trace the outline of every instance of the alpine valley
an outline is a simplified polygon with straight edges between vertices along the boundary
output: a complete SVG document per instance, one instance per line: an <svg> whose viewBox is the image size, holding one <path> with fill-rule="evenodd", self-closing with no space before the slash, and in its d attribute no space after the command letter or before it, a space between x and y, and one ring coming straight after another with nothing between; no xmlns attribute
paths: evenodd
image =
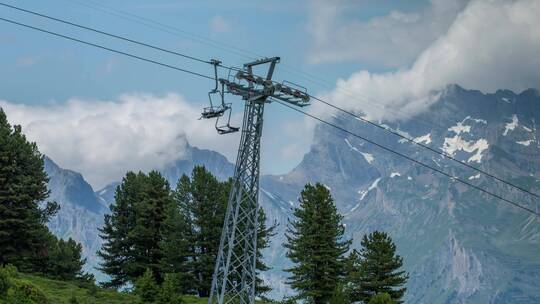
<svg viewBox="0 0 540 304"><path fill-rule="evenodd" d="M318 125L309 151L298 166L286 175L260 177L260 202L270 220L279 222L278 232L264 256L272 269L263 275L274 288L272 296L277 298L294 293L285 284L287 274L282 270L290 265L283 250L284 232L300 191L307 182L321 182L329 188L344 219L348 237L353 239L353 247L358 248L362 235L375 229L388 231L396 243L410 276L405 303L540 303L540 219L502 201L370 144L339 130L323 125ZM435 149L443 151L468 164L510 181L532 192L540 193L540 134L537 124L540 120L540 92L530 89L518 94L505 89L489 95L451 85L436 94L437 100L429 109L408 121L384 122L387 127ZM60 237L71 237L82 243L88 269L100 279L104 276L94 269L99 263L95 253L101 246L97 228L101 226L109 204L114 202L114 190L118 182L95 192L79 173L61 168L46 157L46 170L50 178L51 199L61 204L61 210L48 226ZM360 121L351 116L333 115L332 122L347 129L488 190L536 210L540 209L539 200L448 159ZM188 144L182 158L159 169L173 187L182 174L189 174L195 165L203 165L222 180L233 175L234 165L217 152L199 149Z"/></svg>

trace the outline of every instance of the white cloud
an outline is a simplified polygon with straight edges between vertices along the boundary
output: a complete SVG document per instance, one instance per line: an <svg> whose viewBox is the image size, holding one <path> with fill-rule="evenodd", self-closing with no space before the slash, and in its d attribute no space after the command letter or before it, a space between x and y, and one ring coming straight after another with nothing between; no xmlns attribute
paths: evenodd
<svg viewBox="0 0 540 304"><path fill-rule="evenodd" d="M446 31L456 16L463 8L469 0L434 0L422 11L410 13L394 10L383 16L378 16L365 21L350 17L359 15L351 12L369 11L367 4L360 1L338 0L333 1L323 0L309 1L309 21L307 29L314 39L314 43L310 51L309 61L313 63L336 62L347 60L358 60L366 63L394 67L411 63L419 53Z"/></svg>
<svg viewBox="0 0 540 304"><path fill-rule="evenodd" d="M233 27L232 26L229 21L227 21L224 17L217 15L219 16L214 16L210 21L210 26L211 30L215 33L226 33L231 32Z"/></svg>
<svg viewBox="0 0 540 304"><path fill-rule="evenodd" d="M437 95L429 94L434 90L439 90L450 84L455 83L463 86L488 92L506 88L518 91L532 87L540 87L540 34L540 3L536 0L505 1L500 0L477 0L469 3L465 9L459 14L446 33L439 38L419 55L411 68L378 74L362 71L355 73L346 80L338 80L336 89L323 96L335 103L353 110L365 112L371 119L405 119L425 109L437 99Z"/></svg>
<svg viewBox="0 0 540 304"><path fill-rule="evenodd" d="M15 104L0 100L0 106L5 110L10 122L22 125L23 131L31 141L36 141L41 152L49 156L63 167L81 172L90 183L97 189L112 181L117 181L129 170L150 170L161 166L182 156L186 144L185 137L193 145L216 150L226 154L231 160L235 154L239 136L235 135L220 136L216 134L212 120L197 120L200 116L200 108L189 104L181 96L174 94L159 97L151 95L133 94L120 96L117 101L93 101L73 99L63 103L38 106Z"/></svg>

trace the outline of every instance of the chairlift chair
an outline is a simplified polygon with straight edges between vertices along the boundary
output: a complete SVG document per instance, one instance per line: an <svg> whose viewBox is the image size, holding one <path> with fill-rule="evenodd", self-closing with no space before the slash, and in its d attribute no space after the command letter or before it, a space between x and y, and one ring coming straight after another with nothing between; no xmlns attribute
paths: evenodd
<svg viewBox="0 0 540 304"><path fill-rule="evenodd" d="M224 115L227 108L224 102L224 88L223 83L221 91L218 88L217 67L221 62L218 60L213 59L209 62L214 66L214 70L215 78L214 76L215 84L215 88L209 91L208 95L210 106L203 108L203 112L201 113L201 117L207 119L214 118L218 118ZM220 105L214 105L212 98L216 94L220 95L221 103Z"/></svg>
<svg viewBox="0 0 540 304"><path fill-rule="evenodd" d="M220 135L232 133L239 131L240 127L234 127L230 125L231 115L232 115L231 104L229 103L230 104L226 104L225 112L229 111L228 112L227 120L226 124L223 125L219 123L220 119L219 116L216 120L215 128Z"/></svg>

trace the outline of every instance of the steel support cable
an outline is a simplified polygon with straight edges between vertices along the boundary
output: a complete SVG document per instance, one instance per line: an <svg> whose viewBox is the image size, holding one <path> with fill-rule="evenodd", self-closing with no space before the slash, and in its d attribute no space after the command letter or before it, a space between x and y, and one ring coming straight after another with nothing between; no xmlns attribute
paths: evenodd
<svg viewBox="0 0 540 304"><path fill-rule="evenodd" d="M154 60L145 58L140 56L110 48L102 45L86 41L73 37L61 34L37 27L23 23L8 19L0 17L0 20L6 22L23 27L35 30L37 31L55 36L83 44L91 46L129 57L150 63L151 63L179 71L190 74L207 79L214 80L214 77L209 76L196 72L164 63Z"/></svg>
<svg viewBox="0 0 540 304"><path fill-rule="evenodd" d="M390 133L416 145L431 151L432 152L447 158L470 169L471 169L487 176L505 184L540 199L540 195L523 188L515 184L505 180L497 176L486 171L471 165L465 162L460 160L449 154L418 142L411 138L382 125L364 118L356 114L351 111L346 110L328 102L314 96L310 95L311 98L316 100L337 110L347 114L357 119Z"/></svg>
<svg viewBox="0 0 540 304"><path fill-rule="evenodd" d="M483 188L475 185L451 174L415 159L403 153L394 150L370 139L348 130L333 123L327 121L319 117L287 104L276 99L272 98L272 100L284 106L329 126L369 143L381 149L406 159L416 164L431 170L474 189L505 202L539 217L540 217L540 213L517 202L505 198L497 194Z"/></svg>

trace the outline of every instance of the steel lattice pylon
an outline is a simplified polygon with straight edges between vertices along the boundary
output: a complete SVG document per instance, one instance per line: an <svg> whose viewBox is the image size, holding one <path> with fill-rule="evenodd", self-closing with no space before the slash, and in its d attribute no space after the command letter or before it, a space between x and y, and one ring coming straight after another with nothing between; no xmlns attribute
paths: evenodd
<svg viewBox="0 0 540 304"><path fill-rule="evenodd" d="M274 57L255 61L244 65L244 70L239 71L235 76L236 82L223 79L219 79L220 83L227 88L227 93L241 96L245 102L242 131L231 192L229 196L227 209L221 237L220 246L216 262L209 301L210 304L216 303L221 304L230 303L253 304L255 300L257 241L259 173L260 155L260 142L262 133L264 108L269 96L300 106L309 105L309 97L307 93L283 84L274 84L271 79L275 66L279 61L279 57ZM266 79L254 75L252 69L254 65L270 64L267 74ZM244 81L246 85L239 83Z"/></svg>

